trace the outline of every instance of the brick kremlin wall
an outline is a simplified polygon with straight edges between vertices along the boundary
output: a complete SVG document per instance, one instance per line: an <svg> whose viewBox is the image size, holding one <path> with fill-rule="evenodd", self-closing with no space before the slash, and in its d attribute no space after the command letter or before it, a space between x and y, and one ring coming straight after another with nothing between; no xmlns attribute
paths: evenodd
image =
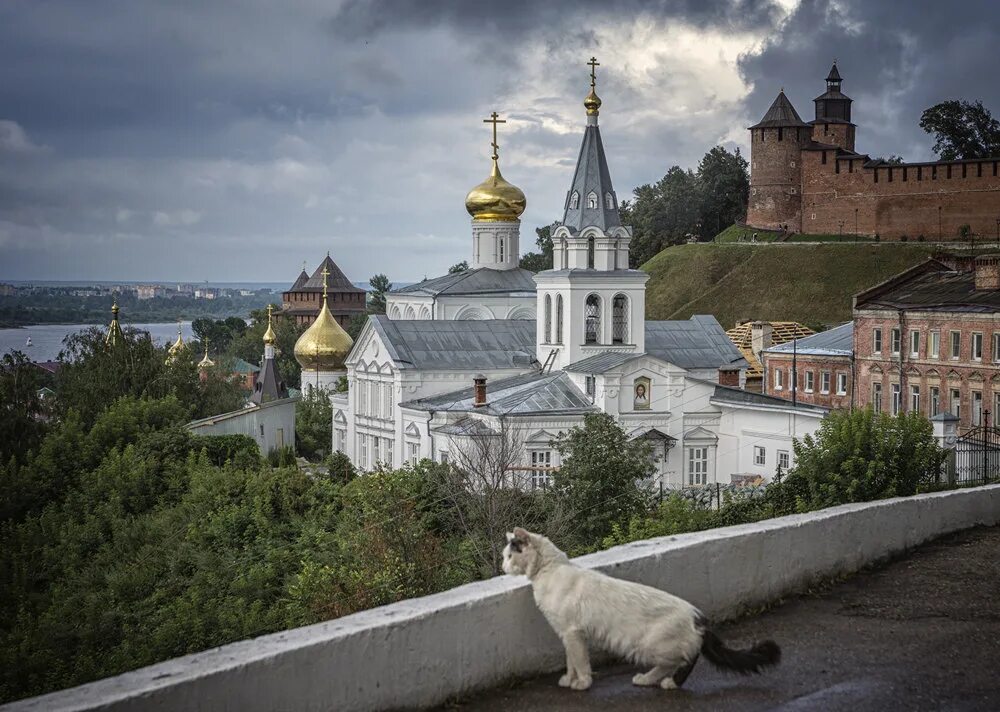
<svg viewBox="0 0 1000 712"><path fill-rule="evenodd" d="M914 163L895 166L864 167L865 158L836 158L833 150L803 150L801 156L801 232L817 234L876 234L885 239L917 238L922 234L927 241L956 240L960 225L969 224L974 234L996 239L1000 217L1000 168L997 160Z"/></svg>

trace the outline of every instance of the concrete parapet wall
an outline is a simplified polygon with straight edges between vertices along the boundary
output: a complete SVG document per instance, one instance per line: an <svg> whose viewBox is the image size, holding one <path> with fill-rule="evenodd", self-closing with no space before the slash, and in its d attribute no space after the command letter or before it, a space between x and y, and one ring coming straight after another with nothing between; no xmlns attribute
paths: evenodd
<svg viewBox="0 0 1000 712"><path fill-rule="evenodd" d="M561 645L535 607L526 579L505 576L322 623L241 642L165 662L94 683L4 706L2 710L47 710L182 711L367 710L427 706L519 676L555 670L564 663ZM632 543L578 559L577 563L668 590L693 602L712 618L720 619L775 599L819 578L848 573L943 534L981 524L1000 523L1000 485L836 507L757 523Z"/></svg>

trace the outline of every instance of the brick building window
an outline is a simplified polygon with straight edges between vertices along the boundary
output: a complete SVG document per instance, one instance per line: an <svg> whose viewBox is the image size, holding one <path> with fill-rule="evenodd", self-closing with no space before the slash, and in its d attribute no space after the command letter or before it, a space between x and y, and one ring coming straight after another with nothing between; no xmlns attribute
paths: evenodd
<svg viewBox="0 0 1000 712"><path fill-rule="evenodd" d="M983 334L979 332L974 332L972 335L972 360L977 361L982 361L983 357Z"/></svg>
<svg viewBox="0 0 1000 712"><path fill-rule="evenodd" d="M961 393L959 389L951 389L950 392L950 402L949 402L951 414L959 418L961 417Z"/></svg>
<svg viewBox="0 0 1000 712"><path fill-rule="evenodd" d="M882 350L882 328L874 328L873 331L873 354L881 354Z"/></svg>
<svg viewBox="0 0 1000 712"><path fill-rule="evenodd" d="M821 394L827 394L830 392L831 380L831 371L821 371Z"/></svg>
<svg viewBox="0 0 1000 712"><path fill-rule="evenodd" d="M882 384L878 382L872 383L872 408L875 413L882 413Z"/></svg>
<svg viewBox="0 0 1000 712"><path fill-rule="evenodd" d="M929 389L930 407L930 417L937 416L940 412L940 388L932 385Z"/></svg>
<svg viewBox="0 0 1000 712"><path fill-rule="evenodd" d="M837 395L847 395L847 373L837 373Z"/></svg>
<svg viewBox="0 0 1000 712"><path fill-rule="evenodd" d="M972 425L978 426L983 424L983 393L980 391L971 391Z"/></svg>
<svg viewBox="0 0 1000 712"><path fill-rule="evenodd" d="M891 331L891 353L898 355L901 349L901 334L899 328L893 328Z"/></svg>
<svg viewBox="0 0 1000 712"><path fill-rule="evenodd" d="M939 358L940 352L940 331L931 331L929 334L929 344L928 357L936 359Z"/></svg>
<svg viewBox="0 0 1000 712"><path fill-rule="evenodd" d="M950 358L957 361L960 357L961 337L961 331L950 331L950 338L951 347L950 352Z"/></svg>
<svg viewBox="0 0 1000 712"><path fill-rule="evenodd" d="M895 416L900 412L900 398L901 394L900 389L900 384L894 382L891 386L891 414Z"/></svg>
<svg viewBox="0 0 1000 712"><path fill-rule="evenodd" d="M919 385L911 385L910 402L910 410L913 412L919 412L920 408L920 389Z"/></svg>
<svg viewBox="0 0 1000 712"><path fill-rule="evenodd" d="M805 371L805 391L808 393L812 393L814 389L814 377L815 375L813 371Z"/></svg>
<svg viewBox="0 0 1000 712"><path fill-rule="evenodd" d="M779 368L774 368L774 390L783 390L783 370Z"/></svg>
<svg viewBox="0 0 1000 712"><path fill-rule="evenodd" d="M993 336L992 349L992 359L994 363L1000 362L1000 332L994 332Z"/></svg>
<svg viewBox="0 0 1000 712"><path fill-rule="evenodd" d="M911 357L915 358L919 358L919 351L920 335L919 331L915 330L911 330L910 335L911 342L910 347L910 353Z"/></svg>

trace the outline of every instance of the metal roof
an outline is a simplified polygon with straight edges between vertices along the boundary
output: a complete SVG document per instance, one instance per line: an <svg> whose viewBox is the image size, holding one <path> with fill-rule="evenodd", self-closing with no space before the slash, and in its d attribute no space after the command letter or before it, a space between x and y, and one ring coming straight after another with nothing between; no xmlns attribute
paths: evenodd
<svg viewBox="0 0 1000 712"><path fill-rule="evenodd" d="M586 126L572 182L566 198L565 209L562 223L576 233L590 226L595 226L606 232L611 228L621 226L617 198L614 192L599 127L595 121ZM589 208L587 198L592 191L597 197L596 208ZM612 196L612 208L606 205L606 196L609 192ZM578 195L577 206L573 207L571 199L574 192Z"/></svg>
<svg viewBox="0 0 1000 712"><path fill-rule="evenodd" d="M829 408L808 404L798 403L794 404L790 401L777 397L716 384L711 400L740 405L750 405L770 407L791 408L801 411L824 415L829 412Z"/></svg>
<svg viewBox="0 0 1000 712"><path fill-rule="evenodd" d="M466 417L464 417L453 423L449 423L432 429L433 432L443 434L463 436L498 436L500 433L491 428L480 420Z"/></svg>
<svg viewBox="0 0 1000 712"><path fill-rule="evenodd" d="M497 270L486 268L477 268L434 278L393 290L391 294L465 295L501 294L523 292L535 293L536 287L532 272L518 268L510 270Z"/></svg>
<svg viewBox="0 0 1000 712"><path fill-rule="evenodd" d="M929 259L882 284L858 295L856 299L856 309L875 308L911 309L925 311L992 313L1000 312L1000 290L977 290L975 286L975 267L971 264L951 266L935 259ZM994 255L984 255L976 259L986 259Z"/></svg>
<svg viewBox="0 0 1000 712"><path fill-rule="evenodd" d="M465 388L445 394L403 403L402 407L430 411L473 412L494 415L520 415L591 412L598 410L585 395L574 384L566 372L558 371L549 373L536 372L487 382L487 405L478 407L473 405L474 398L472 382Z"/></svg>
<svg viewBox="0 0 1000 712"><path fill-rule="evenodd" d="M391 320L385 315L373 315L370 320L386 345L390 357L400 366L432 370L491 370L516 368L527 369L535 362L536 320L487 320L477 321L425 320Z"/></svg>
<svg viewBox="0 0 1000 712"><path fill-rule="evenodd" d="M782 89L759 123L749 127L750 129L780 127L802 127L811 129L810 125L805 123L797 113Z"/></svg>
<svg viewBox="0 0 1000 712"><path fill-rule="evenodd" d="M607 372L643 355L633 352L603 352L572 363L565 367L566 371L582 373L599 374Z"/></svg>
<svg viewBox="0 0 1000 712"><path fill-rule="evenodd" d="M746 367L746 361L713 315L696 315L687 320L667 321L646 321L645 326L645 352L650 355L683 368L717 368L725 366L736 368Z"/></svg>
<svg viewBox="0 0 1000 712"><path fill-rule="evenodd" d="M823 332L785 342L765 349L766 353L796 353L806 355L850 355L853 350L853 322L848 322Z"/></svg>
<svg viewBox="0 0 1000 712"><path fill-rule="evenodd" d="M365 292L365 290L358 288L350 281L328 254L305 283L300 284L301 274L289 291L302 291L311 292L316 291L323 292L323 270L325 266L328 271L327 286L329 291L340 292Z"/></svg>

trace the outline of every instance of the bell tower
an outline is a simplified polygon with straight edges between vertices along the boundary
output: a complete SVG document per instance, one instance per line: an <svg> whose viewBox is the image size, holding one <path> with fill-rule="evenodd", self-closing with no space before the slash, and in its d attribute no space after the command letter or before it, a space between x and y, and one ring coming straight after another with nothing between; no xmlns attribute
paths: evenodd
<svg viewBox="0 0 1000 712"><path fill-rule="evenodd" d="M596 93L596 58L590 58L590 92L584 100L587 119L578 160L565 202L562 224L553 231L553 268L534 275L537 288L537 352L539 360L561 369L572 363L606 351L644 352L646 273L629 268L629 245L632 235L632 228L622 225L598 123L601 100Z"/></svg>
<svg viewBox="0 0 1000 712"><path fill-rule="evenodd" d="M826 79L826 91L815 99L815 118L811 123L813 127L813 140L822 143L835 145L850 151L855 151L855 141L856 125L851 122L851 109L853 101L841 92L842 77L839 72L836 60L835 60Z"/></svg>

